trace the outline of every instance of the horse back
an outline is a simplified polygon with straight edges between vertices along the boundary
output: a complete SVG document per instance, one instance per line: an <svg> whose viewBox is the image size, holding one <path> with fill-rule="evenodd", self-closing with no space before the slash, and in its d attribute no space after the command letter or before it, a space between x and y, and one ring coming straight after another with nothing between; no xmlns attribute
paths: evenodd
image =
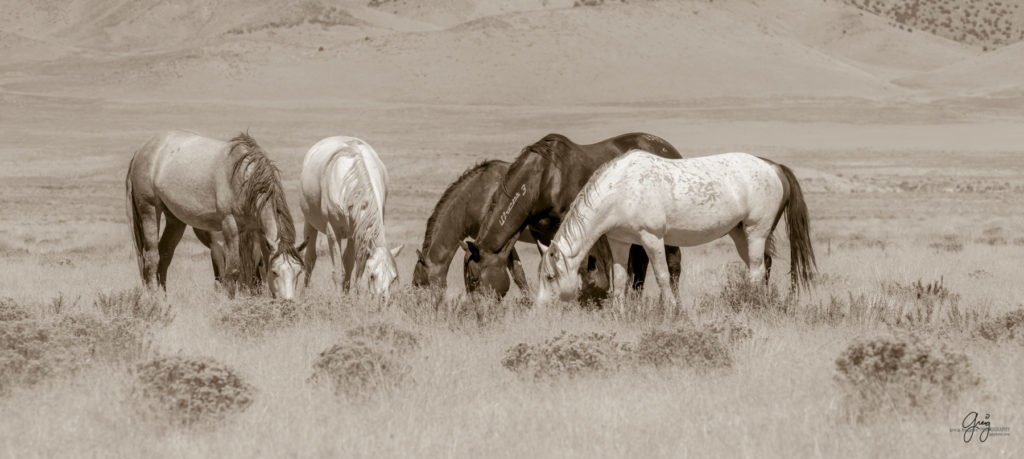
<svg viewBox="0 0 1024 459"><path fill-rule="evenodd" d="M154 136L137 152L133 161L133 186L148 191L153 199L161 204L176 217L191 226L207 230L219 231L222 214L230 211L231 206L227 159L228 143L183 131L169 131Z"/></svg>

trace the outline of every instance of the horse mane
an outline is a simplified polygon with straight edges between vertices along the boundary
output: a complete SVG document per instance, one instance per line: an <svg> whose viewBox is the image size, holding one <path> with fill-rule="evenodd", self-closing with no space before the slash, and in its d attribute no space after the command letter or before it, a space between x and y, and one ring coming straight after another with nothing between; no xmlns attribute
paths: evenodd
<svg viewBox="0 0 1024 459"><path fill-rule="evenodd" d="M563 233L563 238L568 244L570 240L581 241L586 235L584 226L588 223L588 218L583 212L593 210L595 206L599 204L597 200L603 196L603 190L599 185L599 179L604 172L618 162L617 158L600 165L574 199L559 228L558 233ZM565 248L573 250L574 246ZM620 158L627 156L623 154ZM585 212L591 215L592 212ZM589 250L589 248L582 249Z"/></svg>
<svg viewBox="0 0 1024 459"><path fill-rule="evenodd" d="M361 154L355 153L355 167L349 168L341 179L345 190L344 195L353 197L355 205L349 207L354 210L350 216L355 224L351 235L357 241L357 258L363 260L367 259L373 246L383 234L383 217L380 204L375 202L376 197L372 191L372 183L368 170ZM350 152L339 148L327 162L328 168L339 157L351 154Z"/></svg>
<svg viewBox="0 0 1024 459"><path fill-rule="evenodd" d="M502 162L499 160L486 160L478 163L462 172L458 178L448 186L435 206L433 211L427 221L423 245L424 249L429 248L433 240L441 209L464 184L468 180L475 177L481 173L492 164Z"/></svg>
<svg viewBox="0 0 1024 459"><path fill-rule="evenodd" d="M294 224L280 178L280 171L274 162L267 156L265 152L248 133L244 132L229 141L229 155L237 155L232 167L232 182L241 171L246 175L240 179L239 194L241 201L238 207L244 214L254 217L259 221L258 215L268 203L274 206L279 241L277 252L272 257L284 253L292 256L301 262L301 258L295 248L295 240L296 234Z"/></svg>

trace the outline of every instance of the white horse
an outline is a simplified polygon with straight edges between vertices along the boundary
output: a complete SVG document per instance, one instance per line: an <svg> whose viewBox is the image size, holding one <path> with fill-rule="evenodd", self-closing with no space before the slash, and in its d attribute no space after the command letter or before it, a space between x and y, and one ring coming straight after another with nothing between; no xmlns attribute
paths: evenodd
<svg viewBox="0 0 1024 459"><path fill-rule="evenodd" d="M536 301L542 305L556 296L564 300L573 299L581 281L576 271L600 236L607 235L613 258L613 291L617 301L621 301L626 275L625 265L631 244L641 244L649 255L664 301L674 306L677 300L672 293L664 252L664 245L686 247L708 243L727 234L732 237L740 256L747 265L751 281L768 281L773 247L770 238L782 214L786 210L791 256L791 282L795 287L808 285L814 274L815 260L809 232L807 209L799 183L789 167L743 153L732 153L685 159L667 159L639 150L635 150L609 162L596 172L575 199L549 247L541 247L542 255Z"/></svg>
<svg viewBox="0 0 1024 459"><path fill-rule="evenodd" d="M301 208L305 218L304 236L308 244L305 254L306 274L305 283L307 287L316 261L316 239L319 232L327 235L334 272L333 277L347 292L355 281L358 289L367 288L371 294L387 296L390 288L399 279L395 259L403 246L388 251L384 227L384 217L388 183L388 175L384 165L375 151L364 141L351 137L337 136L323 139L314 145L306 154L301 175ZM339 257L344 265L340 274L338 263ZM343 254L340 245L343 240L347 240Z"/></svg>

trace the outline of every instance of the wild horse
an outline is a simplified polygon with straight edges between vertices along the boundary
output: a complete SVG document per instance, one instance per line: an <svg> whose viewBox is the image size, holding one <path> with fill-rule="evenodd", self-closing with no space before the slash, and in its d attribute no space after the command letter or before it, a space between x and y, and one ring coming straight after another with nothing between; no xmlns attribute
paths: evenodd
<svg viewBox="0 0 1024 459"><path fill-rule="evenodd" d="M243 133L227 142L206 138L190 132L172 131L156 135L134 154L126 175L126 208L130 223L140 275L148 287L166 287L167 271L186 226L208 232L221 232L224 240L225 271L222 275L229 285L229 295L233 296L240 276L248 282L259 268L250 250L240 252L239 247L259 246L271 294L286 299L294 299L296 283L303 266L294 243L295 229L277 168L253 138ZM159 233L161 216L166 220L164 231Z"/></svg>

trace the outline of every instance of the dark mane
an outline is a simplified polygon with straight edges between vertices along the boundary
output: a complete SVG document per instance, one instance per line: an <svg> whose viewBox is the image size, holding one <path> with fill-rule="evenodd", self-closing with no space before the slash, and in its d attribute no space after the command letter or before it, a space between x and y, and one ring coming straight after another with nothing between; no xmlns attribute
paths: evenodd
<svg viewBox="0 0 1024 459"><path fill-rule="evenodd" d="M241 133L229 142L229 153L237 156L232 167L232 182L239 184L239 201L236 205L240 212L259 221L259 215L264 207L269 203L274 206L279 242L277 252L271 256L273 258L282 253L290 255L301 262L301 258L295 248L295 240L296 234L293 220L280 179L280 171L274 162L267 156L265 152L248 133ZM246 175L236 182L236 176L241 172Z"/></svg>
<svg viewBox="0 0 1024 459"><path fill-rule="evenodd" d="M465 182L479 174L492 164L502 162L499 160L485 160L467 169L453 182L448 186L441 196L427 221L423 245L424 250L429 248L433 240L434 231L439 219L442 207L452 198L452 196Z"/></svg>

